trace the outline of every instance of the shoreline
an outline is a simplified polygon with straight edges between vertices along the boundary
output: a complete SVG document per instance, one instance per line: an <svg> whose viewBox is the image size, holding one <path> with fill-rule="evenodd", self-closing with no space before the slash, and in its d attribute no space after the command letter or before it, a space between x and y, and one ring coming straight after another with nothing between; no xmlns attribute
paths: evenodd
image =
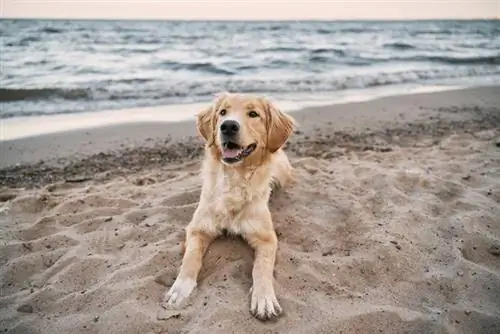
<svg viewBox="0 0 500 334"><path fill-rule="evenodd" d="M2 129L0 136L0 143L20 139L64 132L89 129L101 127L143 123L180 123L193 120L197 112L206 106L210 101L205 102L143 107L136 107L72 113L11 117L0 120ZM299 112L312 107L325 107L360 102L367 102L382 98L412 95L417 94L459 90L470 88L489 87L485 84L467 88L462 85L431 85L421 86L409 84L389 88L384 86L371 88L353 89L329 93L317 94L316 99L306 98L302 100L296 98L301 94L294 94L295 100L281 100L275 101L284 112Z"/></svg>
<svg viewBox="0 0 500 334"><path fill-rule="evenodd" d="M300 125L286 147L291 156L319 156L338 153L329 153L332 149L367 150L390 150L398 146L430 145L453 133L464 133L477 130L497 129L500 125L500 86L483 87L387 97L368 101L307 108L292 113ZM197 135L193 120L173 123L134 123L63 132L0 142L0 150L4 153L0 168L0 184L11 187L34 187L75 178L95 178L104 173L109 177L125 170L137 170L157 167L174 162L181 163L196 160L203 152L203 143Z"/></svg>

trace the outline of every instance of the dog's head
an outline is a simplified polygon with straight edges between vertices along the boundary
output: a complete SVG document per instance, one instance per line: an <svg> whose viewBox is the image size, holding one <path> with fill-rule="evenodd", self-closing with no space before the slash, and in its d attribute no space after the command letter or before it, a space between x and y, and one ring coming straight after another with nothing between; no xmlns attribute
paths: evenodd
<svg viewBox="0 0 500 334"><path fill-rule="evenodd" d="M224 92L219 95L210 106L197 115L197 125L198 131L216 156L220 160L227 165L235 165L244 161L262 161L266 156L275 152L283 146L289 137L295 125L293 118L279 110L276 106L264 97Z"/></svg>

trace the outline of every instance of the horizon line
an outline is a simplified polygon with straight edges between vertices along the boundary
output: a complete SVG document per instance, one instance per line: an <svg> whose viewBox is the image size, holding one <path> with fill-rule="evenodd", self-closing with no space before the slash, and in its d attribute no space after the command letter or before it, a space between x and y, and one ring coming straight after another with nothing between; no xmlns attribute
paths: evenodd
<svg viewBox="0 0 500 334"><path fill-rule="evenodd" d="M233 18L229 19L225 18L146 18L73 18L47 17L5 17L1 16L0 20L43 20L66 21L202 21L225 22L243 22L247 21L256 22L268 22L272 21L281 22L308 21L326 22L339 21L395 21L393 22L400 21L483 21L500 20L500 16L477 18L407 18L333 18L329 19L323 18L288 18L284 19L276 18L263 19L255 18Z"/></svg>

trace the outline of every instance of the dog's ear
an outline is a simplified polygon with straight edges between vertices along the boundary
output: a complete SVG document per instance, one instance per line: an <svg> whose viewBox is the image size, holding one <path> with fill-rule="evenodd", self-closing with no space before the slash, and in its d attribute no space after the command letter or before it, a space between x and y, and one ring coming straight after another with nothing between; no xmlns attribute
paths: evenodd
<svg viewBox="0 0 500 334"><path fill-rule="evenodd" d="M205 141L214 140L215 138L215 133L216 119L215 114L226 96L228 96L229 92L223 92L218 94L217 94L214 100L209 107L206 108L197 114L197 128L198 132Z"/></svg>
<svg viewBox="0 0 500 334"><path fill-rule="evenodd" d="M197 114L197 128L198 132L205 141L208 141L210 137L212 137L213 126L212 123L213 116L212 115L213 111L213 107L209 106Z"/></svg>
<svg viewBox="0 0 500 334"><path fill-rule="evenodd" d="M284 113L275 105L272 102L265 100L267 115L266 127L267 129L267 145L268 149L271 153L275 152L283 146L288 139L296 125L296 121L290 116Z"/></svg>

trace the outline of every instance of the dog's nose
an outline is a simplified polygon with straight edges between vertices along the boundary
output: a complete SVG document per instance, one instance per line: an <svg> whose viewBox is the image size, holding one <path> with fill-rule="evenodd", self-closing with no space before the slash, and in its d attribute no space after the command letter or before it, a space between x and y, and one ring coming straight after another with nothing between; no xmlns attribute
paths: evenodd
<svg viewBox="0 0 500 334"><path fill-rule="evenodd" d="M233 136L237 134L239 130L240 126L239 126L238 122L237 122L233 120L227 120L223 122L220 127L220 130L223 135L229 136Z"/></svg>

